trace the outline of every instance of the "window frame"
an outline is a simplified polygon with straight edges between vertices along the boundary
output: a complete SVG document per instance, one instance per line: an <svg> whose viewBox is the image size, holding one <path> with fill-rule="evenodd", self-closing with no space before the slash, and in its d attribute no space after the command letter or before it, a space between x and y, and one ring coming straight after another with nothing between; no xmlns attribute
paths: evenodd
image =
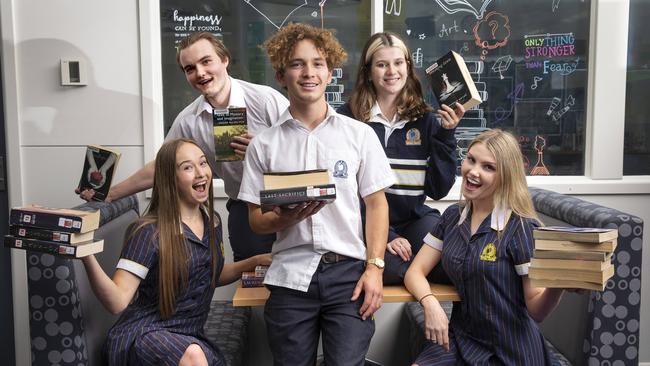
<svg viewBox="0 0 650 366"><path fill-rule="evenodd" d="M623 176L625 113L625 93L627 70L627 47L629 15L629 0L602 1L591 0L588 85L585 146L585 174L581 176L527 176L529 185L569 194L650 194L650 175ZM144 145L144 163L153 160L164 139L160 30L160 8L158 0L141 0L139 4L142 95L142 113ZM383 31L383 0L371 0L371 33ZM460 182L458 181L444 200L458 200L460 193ZM215 179L215 197L226 198L221 179Z"/></svg>

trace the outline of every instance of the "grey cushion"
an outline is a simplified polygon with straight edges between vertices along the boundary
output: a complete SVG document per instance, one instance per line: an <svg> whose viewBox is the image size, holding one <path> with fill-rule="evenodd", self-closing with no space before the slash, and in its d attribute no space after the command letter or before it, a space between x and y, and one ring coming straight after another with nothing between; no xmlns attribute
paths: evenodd
<svg viewBox="0 0 650 366"><path fill-rule="evenodd" d="M225 357L228 366L239 366L245 364L248 347L248 326L251 315L251 309L248 307L233 307L231 301L224 301L212 300L211 307L204 329L206 337L211 341L216 344Z"/></svg>

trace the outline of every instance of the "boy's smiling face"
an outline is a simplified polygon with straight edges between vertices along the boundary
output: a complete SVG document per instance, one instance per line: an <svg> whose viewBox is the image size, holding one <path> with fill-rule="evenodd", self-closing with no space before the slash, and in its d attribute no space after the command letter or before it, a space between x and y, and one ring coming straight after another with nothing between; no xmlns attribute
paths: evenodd
<svg viewBox="0 0 650 366"><path fill-rule="evenodd" d="M323 98L327 84L331 81L332 73L323 54L319 51L311 40L305 39L297 43L294 48L293 52L286 66L283 74L278 74L277 78L281 85L287 89L289 99L291 104L311 105L325 99Z"/></svg>

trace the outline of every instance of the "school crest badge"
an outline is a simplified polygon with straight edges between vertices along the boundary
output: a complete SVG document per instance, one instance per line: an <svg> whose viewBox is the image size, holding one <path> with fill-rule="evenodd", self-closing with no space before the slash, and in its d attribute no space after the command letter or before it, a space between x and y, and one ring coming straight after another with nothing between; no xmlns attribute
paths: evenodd
<svg viewBox="0 0 650 366"><path fill-rule="evenodd" d="M333 171L333 176L337 178L347 178L348 176L348 168L346 162L343 160L339 160L335 163Z"/></svg>
<svg viewBox="0 0 650 366"><path fill-rule="evenodd" d="M496 248L493 243L488 243L484 247L480 257L480 260L484 261L488 261L495 262L496 260Z"/></svg>
<svg viewBox="0 0 650 366"><path fill-rule="evenodd" d="M405 140L406 145L421 145L421 135L420 131L416 128L410 128L406 133L406 142Z"/></svg>

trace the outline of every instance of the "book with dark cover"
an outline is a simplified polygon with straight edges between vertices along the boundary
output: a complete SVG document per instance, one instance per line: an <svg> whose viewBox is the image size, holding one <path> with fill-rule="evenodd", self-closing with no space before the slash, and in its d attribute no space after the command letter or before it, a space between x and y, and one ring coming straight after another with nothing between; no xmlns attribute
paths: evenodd
<svg viewBox="0 0 650 366"><path fill-rule="evenodd" d="M264 286L263 282L268 266L259 265L255 267L255 271L248 271L242 273L242 287L246 288L253 287L262 287Z"/></svg>
<svg viewBox="0 0 650 366"><path fill-rule="evenodd" d="M7 234L4 239L4 246L8 248L13 248L46 253L54 255L72 258L78 258L101 252L103 250L104 240L91 241L74 245L65 245L60 243L33 239L22 238L18 238Z"/></svg>
<svg viewBox="0 0 650 366"><path fill-rule="evenodd" d="M267 212L272 210L277 206L291 208L300 203L311 201L324 201L329 203L336 199L336 188L334 184L326 184L324 185L308 186L288 188L278 189L270 189L260 191L260 200L262 212Z"/></svg>
<svg viewBox="0 0 650 366"><path fill-rule="evenodd" d="M103 146L93 145L87 145L86 154L80 180L77 189L81 191L88 189L93 189L95 193L92 199L98 201L104 201L110 188L116 167L122 153L107 148Z"/></svg>
<svg viewBox="0 0 650 366"><path fill-rule="evenodd" d="M93 211L85 211L69 209L62 209L48 208L35 205L11 209L10 218L10 224L64 231L72 233L85 233L97 229L99 225L99 210Z"/></svg>
<svg viewBox="0 0 650 366"><path fill-rule="evenodd" d="M236 154L230 145L233 137L247 133L247 119L246 108L229 108L225 110L213 109L213 130L215 149L215 157L216 161L235 161L242 160L242 157Z"/></svg>
<svg viewBox="0 0 650 366"><path fill-rule="evenodd" d="M426 69L432 91L440 105L445 104L454 109L456 102L460 103L466 111L478 105L482 102L481 98L463 58L456 52L450 51Z"/></svg>
<svg viewBox="0 0 650 366"><path fill-rule="evenodd" d="M618 237L618 229L590 228L573 227L553 226L548 226L546 227L540 227L533 231L533 236L535 239L556 240L562 240L578 242L593 243L600 243L613 240Z"/></svg>
<svg viewBox="0 0 650 366"><path fill-rule="evenodd" d="M90 231L85 233L71 233L63 231L43 229L42 228L14 225L10 225L10 234L16 237L33 239L56 242L64 244L74 244L92 240L94 236L94 231Z"/></svg>

